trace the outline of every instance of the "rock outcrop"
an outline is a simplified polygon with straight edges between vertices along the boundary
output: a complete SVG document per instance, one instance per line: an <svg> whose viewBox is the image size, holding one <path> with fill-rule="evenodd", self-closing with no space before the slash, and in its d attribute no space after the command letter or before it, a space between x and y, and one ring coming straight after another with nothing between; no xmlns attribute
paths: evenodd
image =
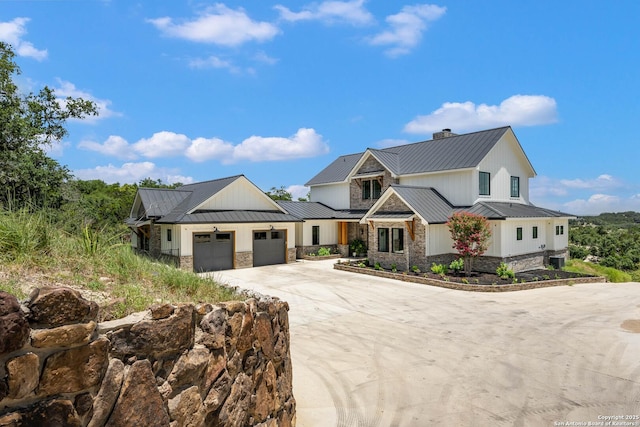
<svg viewBox="0 0 640 427"><path fill-rule="evenodd" d="M63 287L38 289L22 304L12 295L0 291L0 426L62 425L67 426L109 427L135 425L154 426L263 426L286 427L295 425L295 401L292 391L292 374L289 345L288 304L277 299L262 297L213 305L209 304L155 305L148 311L110 322L96 323L98 312L96 304L83 298L77 291Z"/></svg>

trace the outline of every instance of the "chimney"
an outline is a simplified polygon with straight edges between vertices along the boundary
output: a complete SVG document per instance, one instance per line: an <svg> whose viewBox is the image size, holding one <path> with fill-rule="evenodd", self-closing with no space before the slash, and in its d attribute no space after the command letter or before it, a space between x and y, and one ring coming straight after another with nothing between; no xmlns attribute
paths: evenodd
<svg viewBox="0 0 640 427"><path fill-rule="evenodd" d="M442 132L437 132L433 133L433 140L441 139L453 136L457 136L457 134L453 133L450 128L446 128L441 131Z"/></svg>

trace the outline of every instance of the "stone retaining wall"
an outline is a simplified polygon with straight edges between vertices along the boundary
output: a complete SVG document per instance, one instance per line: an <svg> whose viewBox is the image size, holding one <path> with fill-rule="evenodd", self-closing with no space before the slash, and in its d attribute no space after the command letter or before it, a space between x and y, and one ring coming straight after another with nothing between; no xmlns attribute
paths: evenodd
<svg viewBox="0 0 640 427"><path fill-rule="evenodd" d="M345 264L335 263L334 269L356 273L386 278L408 282L428 285L457 290L477 292L504 292L525 290L585 283L599 283L606 282L605 277L582 277L567 279L548 280L513 284L497 285L484 285L468 284L434 279L426 277L409 274L396 273L352 266Z"/></svg>
<svg viewBox="0 0 640 427"><path fill-rule="evenodd" d="M0 291L0 425L13 427L49 425L89 427L116 426L243 426L282 427L295 426L295 400L292 393L292 369L289 348L288 304L277 299L262 297L213 305L207 304L157 305L144 312L111 322L97 323L98 309L96 303L85 300L76 290L58 287L35 290L23 305L12 295Z"/></svg>

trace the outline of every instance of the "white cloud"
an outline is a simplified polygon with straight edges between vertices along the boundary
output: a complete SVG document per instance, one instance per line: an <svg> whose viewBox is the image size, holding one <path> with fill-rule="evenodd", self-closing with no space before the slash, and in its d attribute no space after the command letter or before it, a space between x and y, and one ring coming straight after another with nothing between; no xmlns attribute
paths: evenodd
<svg viewBox="0 0 640 427"><path fill-rule="evenodd" d="M310 188L302 185L291 185L285 190L288 192L292 195L292 199L294 200L298 200L300 198L306 198L310 190Z"/></svg>
<svg viewBox="0 0 640 427"><path fill-rule="evenodd" d="M434 5L426 4L420 5L404 6L398 14L387 16L386 21L389 25L388 29L370 38L369 43L373 45L390 46L385 52L389 57L395 57L409 53L420 41L423 33L427 27L427 23L435 21L445 14L447 8Z"/></svg>
<svg viewBox="0 0 640 427"><path fill-rule="evenodd" d="M194 162L201 162L216 158L222 159L224 158L228 158L233 155L234 148L232 144L224 141L218 138L196 138L187 149L185 155Z"/></svg>
<svg viewBox="0 0 640 427"><path fill-rule="evenodd" d="M237 46L252 41L264 42L272 39L281 31L274 25L267 22L258 22L251 19L242 8L233 10L222 4L217 4L206 10L202 15L192 20L174 24L173 18L167 17L147 20L166 36L184 39L196 42L217 44L224 46Z"/></svg>
<svg viewBox="0 0 640 427"><path fill-rule="evenodd" d="M341 22L359 26L369 24L374 22L374 17L364 6L365 0L354 0L350 1L325 1L318 4L315 3L305 6L301 12L293 12L287 7L279 5L273 7L280 12L280 19L291 22L317 20L327 24Z"/></svg>
<svg viewBox="0 0 640 427"><path fill-rule="evenodd" d="M507 125L518 126L533 126L553 123L557 121L557 110L556 101L551 97L540 95L514 95L501 102L500 105L475 104L469 101L462 103L452 102L444 103L442 107L427 115L418 116L404 127L404 132L419 134L427 134L446 128L452 128L454 132L460 132Z"/></svg>
<svg viewBox="0 0 640 427"><path fill-rule="evenodd" d="M566 188L585 189L590 189L594 191L599 190L603 190L615 188L619 187L623 184L619 180L608 174L603 174L594 179L586 179L588 180L579 179L565 180L567 179L560 180L560 184Z"/></svg>
<svg viewBox="0 0 640 427"><path fill-rule="evenodd" d="M103 119L122 116L121 113L111 110L110 106L113 103L109 100L97 98L85 91L78 89L73 83L59 79L57 79L59 85L53 89L58 98L58 102L62 105L66 103L65 97L81 98L95 103L98 111L98 116L88 116L82 120L88 122L94 122L98 120Z"/></svg>
<svg viewBox="0 0 640 427"><path fill-rule="evenodd" d="M190 61L189 64L190 68L205 69L213 68L216 69L227 69L233 73L239 73L240 69L231 62L212 55L207 58L198 58Z"/></svg>
<svg viewBox="0 0 640 427"><path fill-rule="evenodd" d="M253 162L288 160L299 158L307 158L327 153L329 149L328 145L314 129L308 128L300 128L294 135L288 138L282 137L270 137L252 136L236 145L218 138L207 138L199 137L193 140L185 135L167 131L162 131L155 133L149 138L143 138L130 145L124 138L112 135L102 143L86 140L79 143L77 147L122 159L131 160L137 158L136 154L148 158L155 158L185 156L195 162L201 162L213 159L225 164L229 164L247 160Z"/></svg>
<svg viewBox="0 0 640 427"><path fill-rule="evenodd" d="M640 211L640 195L636 194L629 197L624 197L616 195L598 193L592 195L587 199L576 199L563 204L563 208L572 213L579 215L597 215L604 212L615 212Z"/></svg>
<svg viewBox="0 0 640 427"><path fill-rule="evenodd" d="M159 179L168 184L179 182L185 184L193 182L193 178L179 175L175 169L160 168L151 162L139 162L137 163L125 163L119 167L110 164L106 166L101 166L91 169L81 169L73 172L77 178L84 180L100 179L107 183L135 183L146 178Z"/></svg>
<svg viewBox="0 0 640 427"><path fill-rule="evenodd" d="M102 144L94 141L86 140L81 141L78 145L79 148L97 152L109 156L126 160L132 160L137 158L137 155L134 153L132 148L125 139L119 136L111 135Z"/></svg>
<svg viewBox="0 0 640 427"><path fill-rule="evenodd" d="M288 138L280 137L270 137L252 136L246 139L240 144L234 147L233 161L248 160L254 162L282 160L312 157L325 154L329 151L328 145L323 141L322 136L316 133L314 129L308 128L300 128L295 135Z"/></svg>
<svg viewBox="0 0 640 427"><path fill-rule="evenodd" d="M278 61L278 59L276 58L271 57L264 52L262 50L255 55L254 55L253 59L258 62L261 62L270 65L275 65Z"/></svg>
<svg viewBox="0 0 640 427"><path fill-rule="evenodd" d="M8 22L0 22L0 40L10 44L15 49L15 53L19 56L28 57L41 61L47 58L48 54L46 49L43 50L35 48L33 44L22 39L27 32L25 26L30 19L22 17L18 17Z"/></svg>
<svg viewBox="0 0 640 427"><path fill-rule="evenodd" d="M168 157L182 155L189 146L191 142L189 138L185 135L167 131L162 131L160 132L154 133L152 137L147 139L143 138L133 144L133 147L136 152L146 157L151 158Z"/></svg>
<svg viewBox="0 0 640 427"><path fill-rule="evenodd" d="M640 194L637 194L637 186L626 182L621 179L609 174L602 174L594 178L557 179L544 176L539 176L532 180L530 186L530 196L533 203L540 206L559 210L578 215L596 215L603 212L620 212L633 210L640 211Z"/></svg>

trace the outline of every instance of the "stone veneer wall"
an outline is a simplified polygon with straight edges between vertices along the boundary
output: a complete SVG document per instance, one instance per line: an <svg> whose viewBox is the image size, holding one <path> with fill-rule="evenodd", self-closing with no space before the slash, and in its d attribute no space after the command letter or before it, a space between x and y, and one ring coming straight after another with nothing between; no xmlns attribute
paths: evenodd
<svg viewBox="0 0 640 427"><path fill-rule="evenodd" d="M0 426L109 426L241 426L282 427L295 426L295 402L292 392L292 369L289 348L288 304L277 299L262 297L216 304L157 305L144 312L111 322L97 323L98 305L81 297L77 291L59 287L38 289L21 305L13 295L0 291Z"/></svg>
<svg viewBox="0 0 640 427"><path fill-rule="evenodd" d="M390 172L383 167L375 158L371 157L365 161L357 173L370 173L379 172L383 177L381 188L381 195L391 183L397 183L397 179L393 179ZM351 180L349 189L350 195L350 209L370 209L377 200L378 199L370 199L362 200L362 189L358 184L355 179Z"/></svg>

